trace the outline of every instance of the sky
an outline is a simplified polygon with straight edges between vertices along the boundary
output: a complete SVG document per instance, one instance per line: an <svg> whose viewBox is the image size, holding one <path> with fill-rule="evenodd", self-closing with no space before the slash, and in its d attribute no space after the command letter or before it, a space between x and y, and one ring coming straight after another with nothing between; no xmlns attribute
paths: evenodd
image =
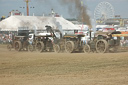
<svg viewBox="0 0 128 85"><path fill-rule="evenodd" d="M69 13L71 12L71 8L70 10L68 6L69 5L72 5L72 3L67 4L67 5L65 4L60 3L59 0L30 0L29 5L30 7L34 7L35 8L30 8L30 12L28 13L31 15L35 14L35 16L40 16L44 15L42 14L47 15L51 13L51 9L55 9L53 10L60 15L61 15L65 18L76 18L75 12L74 14ZM115 15L119 15L123 18L128 18L128 0L82 0L83 2L83 6L84 4L87 8L87 11L89 15L93 20L94 16L94 11L97 5L101 2L106 1L108 2L114 7ZM18 10L26 15L26 8L20 8L22 7L26 7L26 5L25 0L0 0L0 17L4 15L4 16L8 16L10 11L14 10ZM73 10L73 5L72 7Z"/></svg>

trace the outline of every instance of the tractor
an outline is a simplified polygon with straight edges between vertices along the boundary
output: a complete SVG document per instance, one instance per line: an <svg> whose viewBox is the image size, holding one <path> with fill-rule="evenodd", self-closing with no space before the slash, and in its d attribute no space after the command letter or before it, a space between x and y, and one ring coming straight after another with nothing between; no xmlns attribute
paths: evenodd
<svg viewBox="0 0 128 85"><path fill-rule="evenodd" d="M80 33L75 34L77 33L73 34L64 34L62 30L63 29L59 29L55 31L59 32L60 36L59 38L55 35L54 31L51 26L46 26L47 33L48 32L50 32L53 38L53 48L55 52L60 53L58 52L63 52L72 53L76 51L81 52L83 51L83 43L81 39L81 38L85 36L84 34L78 34Z"/></svg>
<svg viewBox="0 0 128 85"><path fill-rule="evenodd" d="M28 49L28 44L29 46L28 40L28 36L29 32L28 28L23 27L19 27L21 28L18 28L18 35L16 36L14 36L13 41L12 39L12 43L11 41L7 46L7 49L10 50L13 48L17 51L21 51L22 50L27 51Z"/></svg>
<svg viewBox="0 0 128 85"><path fill-rule="evenodd" d="M34 51L45 52L49 51L49 52L53 51L53 46L51 37L53 37L49 34L47 33L43 33L39 35L32 34L28 35L30 36L29 39L30 43L28 47L29 51L32 51L30 52Z"/></svg>
<svg viewBox="0 0 128 85"><path fill-rule="evenodd" d="M116 31L114 32L99 32L95 33L95 38L94 36L93 40L91 40L85 45L83 50L85 50L83 51L87 53L92 52L102 53L111 52L115 52L120 45L120 39L118 36L117 39L114 39L113 36L115 34L121 34L121 32Z"/></svg>

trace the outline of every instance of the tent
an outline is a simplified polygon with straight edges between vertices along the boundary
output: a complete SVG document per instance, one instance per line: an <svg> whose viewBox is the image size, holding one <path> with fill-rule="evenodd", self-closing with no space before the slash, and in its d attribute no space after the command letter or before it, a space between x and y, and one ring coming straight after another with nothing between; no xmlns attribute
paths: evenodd
<svg viewBox="0 0 128 85"><path fill-rule="evenodd" d="M46 30L45 26L48 25L54 28L54 29L58 29L58 24L57 26L58 22L60 26L61 24L62 29L65 30L80 30L81 28L77 26L74 25L74 24L67 20L62 17L56 17L40 16L11 16L5 19L0 22L0 30L3 31L17 31L18 29L18 27L28 27L31 31L35 25L37 26L37 30Z"/></svg>

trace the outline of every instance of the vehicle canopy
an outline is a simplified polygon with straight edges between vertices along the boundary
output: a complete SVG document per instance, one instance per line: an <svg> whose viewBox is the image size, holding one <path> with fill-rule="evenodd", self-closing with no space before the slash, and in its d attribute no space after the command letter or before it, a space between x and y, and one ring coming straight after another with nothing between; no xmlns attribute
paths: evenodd
<svg viewBox="0 0 128 85"><path fill-rule="evenodd" d="M73 38L84 37L86 35L82 34L67 34L62 37L66 38L68 37Z"/></svg>
<svg viewBox="0 0 128 85"><path fill-rule="evenodd" d="M27 36L25 36L15 36L15 38L23 38Z"/></svg>
<svg viewBox="0 0 128 85"><path fill-rule="evenodd" d="M18 27L18 36L24 36L28 37L29 35L29 28L27 27Z"/></svg>
<svg viewBox="0 0 128 85"><path fill-rule="evenodd" d="M128 32L121 32L121 34L114 34L111 36L116 37L128 37Z"/></svg>
<svg viewBox="0 0 128 85"><path fill-rule="evenodd" d="M99 32L95 33L95 37L100 36L98 35L107 36L117 34L121 34L121 32L119 31L115 31L113 32Z"/></svg>
<svg viewBox="0 0 128 85"><path fill-rule="evenodd" d="M52 35L37 35L34 37L52 37Z"/></svg>

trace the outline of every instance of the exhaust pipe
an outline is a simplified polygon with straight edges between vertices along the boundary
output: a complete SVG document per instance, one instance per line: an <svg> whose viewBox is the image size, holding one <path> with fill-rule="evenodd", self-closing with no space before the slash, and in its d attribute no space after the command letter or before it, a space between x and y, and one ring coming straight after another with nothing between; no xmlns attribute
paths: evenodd
<svg viewBox="0 0 128 85"><path fill-rule="evenodd" d="M91 42L92 33L91 35L92 30L91 32L92 26L88 26L89 28L90 40Z"/></svg>

